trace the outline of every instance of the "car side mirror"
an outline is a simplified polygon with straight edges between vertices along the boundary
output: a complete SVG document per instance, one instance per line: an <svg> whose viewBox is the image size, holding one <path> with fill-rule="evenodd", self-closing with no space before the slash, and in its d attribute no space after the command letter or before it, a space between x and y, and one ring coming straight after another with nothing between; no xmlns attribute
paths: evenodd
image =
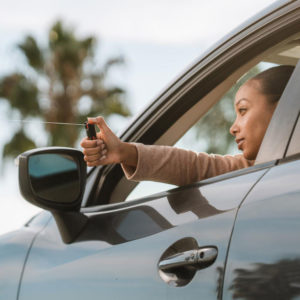
<svg viewBox="0 0 300 300"><path fill-rule="evenodd" d="M55 219L64 242L69 243L73 241L78 235L86 224L87 218L79 212L85 187L86 179L86 165L83 159L83 152L71 148L55 147L48 147L46 148L39 148L22 153L19 157L19 185L22 196L31 203L44 209L51 211Z"/></svg>
<svg viewBox="0 0 300 300"><path fill-rule="evenodd" d="M85 187L86 177L86 165L83 159L83 154L78 150L67 148L48 147L48 148L35 149L22 153L19 157L19 184L21 193L26 200L35 205L47 210L72 211L78 211L80 207Z"/></svg>

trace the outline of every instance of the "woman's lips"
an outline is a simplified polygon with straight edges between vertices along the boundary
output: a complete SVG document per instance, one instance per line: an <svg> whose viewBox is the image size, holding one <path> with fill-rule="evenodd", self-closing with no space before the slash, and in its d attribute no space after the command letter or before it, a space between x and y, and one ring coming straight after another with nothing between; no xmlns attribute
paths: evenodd
<svg viewBox="0 0 300 300"><path fill-rule="evenodd" d="M239 150L243 150L243 148L244 138L240 139L236 139L236 142Z"/></svg>

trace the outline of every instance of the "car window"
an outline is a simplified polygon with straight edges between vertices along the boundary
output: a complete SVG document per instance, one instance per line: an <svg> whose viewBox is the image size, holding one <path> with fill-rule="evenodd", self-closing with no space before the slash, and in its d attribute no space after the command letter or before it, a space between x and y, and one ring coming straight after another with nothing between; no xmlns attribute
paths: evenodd
<svg viewBox="0 0 300 300"><path fill-rule="evenodd" d="M277 64L264 63L260 63L243 75L217 103L176 142L175 147L191 150L198 152L214 153L223 155L228 154L234 155L242 152L237 149L235 141L232 135L229 133L229 129L235 119L235 113L233 103L235 94L241 85L249 78L254 76L260 72ZM127 201L164 191L177 187L173 185L155 182L145 181L138 184L135 188L129 195L126 200Z"/></svg>

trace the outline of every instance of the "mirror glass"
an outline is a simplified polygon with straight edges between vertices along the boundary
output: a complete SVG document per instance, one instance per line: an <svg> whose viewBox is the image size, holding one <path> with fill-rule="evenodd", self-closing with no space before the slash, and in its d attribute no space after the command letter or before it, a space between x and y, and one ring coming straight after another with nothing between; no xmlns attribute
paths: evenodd
<svg viewBox="0 0 300 300"><path fill-rule="evenodd" d="M30 156L29 159L28 166L31 184L34 191L38 196L46 200L61 203L70 203L74 201L78 198L80 191L79 172L79 168L74 158L68 155L60 154L43 153Z"/></svg>

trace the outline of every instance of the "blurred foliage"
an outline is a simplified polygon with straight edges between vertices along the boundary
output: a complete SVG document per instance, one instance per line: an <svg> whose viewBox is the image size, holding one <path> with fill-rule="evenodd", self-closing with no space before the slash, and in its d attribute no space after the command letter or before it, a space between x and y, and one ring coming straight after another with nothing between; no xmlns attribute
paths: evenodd
<svg viewBox="0 0 300 300"><path fill-rule="evenodd" d="M6 157L16 157L21 153L29 149L33 149L35 147L35 143L30 139L27 137L23 130L19 130L13 137L10 142L5 145L3 151L3 156Z"/></svg>
<svg viewBox="0 0 300 300"><path fill-rule="evenodd" d="M122 64L124 60L120 57L110 59L99 68L95 67L95 60L96 39L92 36L81 38L75 35L74 30L66 27L61 21L57 21L51 28L48 34L48 45L42 48L33 36L28 35L18 46L31 70L25 74L18 72L4 76L0 80L0 101L8 101L11 111L18 112L22 120L30 120L34 117L47 122L83 123L88 116L102 115L106 117L112 114L118 114L124 116L130 115L130 111L124 100L124 90L116 86L109 87L105 84L105 80L111 67ZM73 147L76 142L83 127L77 126L60 126L49 124L44 127L49 136L48 146L55 145ZM35 142L28 137L26 130L20 129L4 147L3 157L14 156L28 149L36 147ZM86 102L84 112L79 109L79 103Z"/></svg>
<svg viewBox="0 0 300 300"><path fill-rule="evenodd" d="M193 127L194 134L196 140L204 140L206 144L205 149L200 150L208 153L212 153L225 154L230 153L230 148L231 150L235 143L233 136L229 133L229 129L233 123L235 119L234 100L236 93L243 83L260 72L260 69L257 65L244 75L222 98L217 104L213 106L201 120Z"/></svg>

